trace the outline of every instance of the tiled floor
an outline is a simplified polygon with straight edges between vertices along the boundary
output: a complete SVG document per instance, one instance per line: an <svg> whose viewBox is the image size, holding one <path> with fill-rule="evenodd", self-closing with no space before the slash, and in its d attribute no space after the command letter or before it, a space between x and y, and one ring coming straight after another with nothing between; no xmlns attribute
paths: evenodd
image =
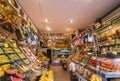
<svg viewBox="0 0 120 81"><path fill-rule="evenodd" d="M51 68L54 72L55 79L53 80L56 81L70 81L70 76L68 72L63 70L62 66L51 66Z"/></svg>

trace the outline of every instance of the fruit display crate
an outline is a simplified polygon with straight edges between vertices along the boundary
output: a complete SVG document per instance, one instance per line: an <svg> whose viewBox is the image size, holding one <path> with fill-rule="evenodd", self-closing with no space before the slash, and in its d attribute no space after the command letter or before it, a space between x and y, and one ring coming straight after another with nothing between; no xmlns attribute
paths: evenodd
<svg viewBox="0 0 120 81"><path fill-rule="evenodd" d="M1 61L3 62L1 63L0 64L2 66L6 64L10 64L10 65L14 64L15 61L16 63L22 65L20 64L27 65L30 63L25 64L27 63L23 61L27 59L27 58L25 54L21 51L19 47L14 47L14 43L9 43L11 44L7 43L2 43L0 47L0 56L3 55L7 58L8 58L9 62L8 61L6 62ZM28 59L28 61L29 61L29 60Z"/></svg>
<svg viewBox="0 0 120 81"><path fill-rule="evenodd" d="M77 69L78 68L83 66L85 69L85 71L89 71L89 69L92 73L96 74L97 72L89 66L82 63L75 61L71 61L75 63L76 68L75 74L77 75L78 79L78 81L90 81L90 77L86 76L88 77L83 77L83 73L82 75Z"/></svg>
<svg viewBox="0 0 120 81"><path fill-rule="evenodd" d="M33 54L31 50L27 47L20 47L20 50L25 54L26 58L28 58L30 63L34 63L36 59L35 55Z"/></svg>
<svg viewBox="0 0 120 81"><path fill-rule="evenodd" d="M87 69L92 71L93 73L97 73L95 67L81 63L77 61L71 61L74 62L76 65L76 67L83 66Z"/></svg>
<svg viewBox="0 0 120 81"><path fill-rule="evenodd" d="M98 72L101 77L102 77L102 81L108 81L108 79L120 78L120 72L106 72L102 70L98 70L100 71ZM90 81L87 79L83 78L79 72L77 71L75 72L78 77L79 77L79 81ZM92 69L87 67L87 65L82 64L76 61L73 61L76 65L77 68L79 65L86 67L85 68L93 71ZM96 71L94 71L94 72L95 72Z"/></svg>
<svg viewBox="0 0 120 81"><path fill-rule="evenodd" d="M26 55L22 52L23 51L19 49L21 48L14 48L13 46L13 49L15 53L19 58L20 60L21 58L21 61L25 64L27 65L30 64L23 61L27 59ZM29 61L29 60L28 59L28 61Z"/></svg>

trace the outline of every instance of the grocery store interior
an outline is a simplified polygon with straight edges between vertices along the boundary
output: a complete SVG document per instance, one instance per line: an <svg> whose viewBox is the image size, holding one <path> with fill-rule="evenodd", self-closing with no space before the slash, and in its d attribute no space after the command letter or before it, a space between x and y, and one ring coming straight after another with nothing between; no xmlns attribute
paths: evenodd
<svg viewBox="0 0 120 81"><path fill-rule="evenodd" d="M0 0L0 81L120 81L120 0Z"/></svg>

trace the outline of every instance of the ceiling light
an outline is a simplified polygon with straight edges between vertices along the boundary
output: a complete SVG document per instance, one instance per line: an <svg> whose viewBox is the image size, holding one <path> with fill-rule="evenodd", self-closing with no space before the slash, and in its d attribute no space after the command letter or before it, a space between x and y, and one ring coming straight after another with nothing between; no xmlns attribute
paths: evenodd
<svg viewBox="0 0 120 81"><path fill-rule="evenodd" d="M63 39L63 37L60 38Z"/></svg>
<svg viewBox="0 0 120 81"><path fill-rule="evenodd" d="M58 39L58 37L55 38Z"/></svg>
<svg viewBox="0 0 120 81"><path fill-rule="evenodd" d="M67 28L66 27L66 31L69 31L71 29Z"/></svg>
<svg viewBox="0 0 120 81"><path fill-rule="evenodd" d="M49 22L49 21L46 17L45 22Z"/></svg>
<svg viewBox="0 0 120 81"><path fill-rule="evenodd" d="M49 27L45 28L49 31L53 30Z"/></svg>
<svg viewBox="0 0 120 81"><path fill-rule="evenodd" d="M50 38L51 39L52 39L51 35Z"/></svg>
<svg viewBox="0 0 120 81"><path fill-rule="evenodd" d="M72 18L70 21L70 23L73 23L74 22Z"/></svg>

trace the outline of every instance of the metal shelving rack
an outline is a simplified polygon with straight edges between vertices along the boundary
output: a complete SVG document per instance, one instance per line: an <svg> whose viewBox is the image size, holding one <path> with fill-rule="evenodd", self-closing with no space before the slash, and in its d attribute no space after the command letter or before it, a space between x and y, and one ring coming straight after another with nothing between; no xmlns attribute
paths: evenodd
<svg viewBox="0 0 120 81"><path fill-rule="evenodd" d="M120 72L107 72L100 69L99 71L98 71L100 76L102 77L102 81L110 81L108 79L120 78ZM101 45L103 46L99 45L99 47L100 49L105 47L107 47L109 49L110 46L113 46L120 45L119 43L116 44L115 42L114 44L106 45ZM105 26L107 27L102 27L97 29L96 32L98 32L100 31L108 28L109 31L109 26ZM117 59L115 58L106 58L104 59L109 59L113 61L113 59ZM106 39L102 40L97 41L99 42L108 40ZM113 40L114 38L114 40L118 38L114 37ZM119 56L116 57L119 58ZM110 27L112 27L111 25ZM108 52L110 52L109 50ZM99 34L100 34L101 33L99 33ZM102 50L100 50L100 51L101 51ZM117 51L116 50L116 52L117 52Z"/></svg>
<svg viewBox="0 0 120 81"><path fill-rule="evenodd" d="M93 73L98 75L99 76L98 70L99 72L99 65L97 60L96 67L95 66L96 70L92 69L91 66L90 66L87 64L83 64L78 61L79 62L71 61L73 62L77 65L75 66L78 67L82 66L86 69L84 70L89 70L93 72ZM98 59L97 56L98 58L97 54L97 50L100 48L96 48L98 44L98 40L96 39L94 35L94 30L92 25L91 27L87 29L89 30L88 32L89 34L90 32L93 37L93 41L92 41L95 48L94 49L94 54L97 59ZM75 72L78 77L78 81L90 81L90 79L88 78L81 77L83 76L78 72L77 71ZM85 36L86 36L85 34L82 38ZM78 51L79 51L79 50L78 49Z"/></svg>

